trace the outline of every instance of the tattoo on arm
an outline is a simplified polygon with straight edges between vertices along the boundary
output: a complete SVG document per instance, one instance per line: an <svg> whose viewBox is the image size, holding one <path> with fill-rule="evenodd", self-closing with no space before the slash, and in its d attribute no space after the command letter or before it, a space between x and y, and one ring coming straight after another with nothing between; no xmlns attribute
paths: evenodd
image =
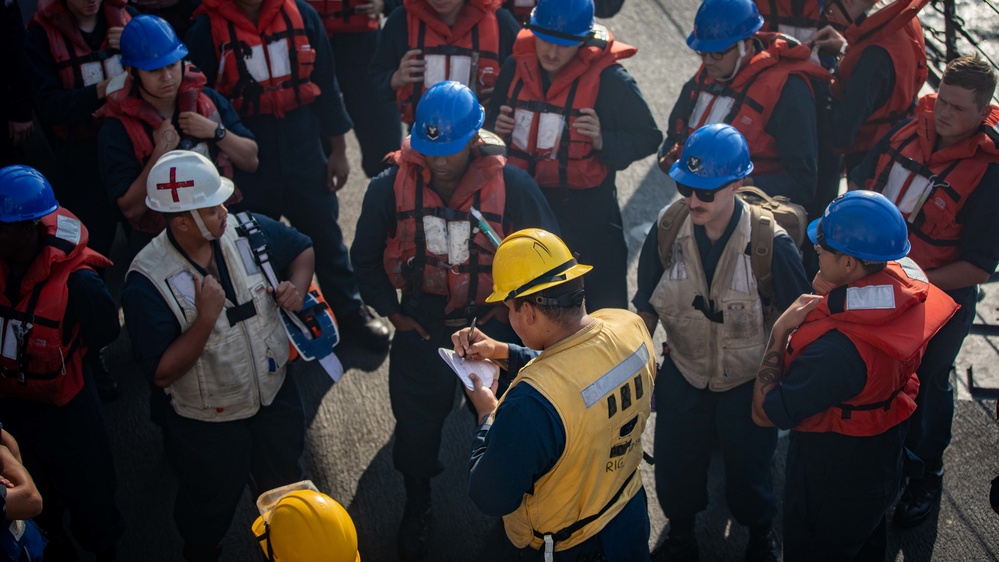
<svg viewBox="0 0 999 562"><path fill-rule="evenodd" d="M771 387L777 384L783 376L784 348L777 344L777 338L772 332L768 343L766 353L761 363L758 375L759 389L762 394L768 393Z"/></svg>

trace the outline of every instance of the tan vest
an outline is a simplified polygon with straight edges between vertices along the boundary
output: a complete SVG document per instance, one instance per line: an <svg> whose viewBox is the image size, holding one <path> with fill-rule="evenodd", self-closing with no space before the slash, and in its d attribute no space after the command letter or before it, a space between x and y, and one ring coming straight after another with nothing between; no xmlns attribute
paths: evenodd
<svg viewBox="0 0 999 562"><path fill-rule="evenodd" d="M239 303L253 302L256 314L231 326L226 312L236 305L227 299L201 355L193 368L165 389L176 412L183 417L205 421L230 421L248 418L256 414L261 405L269 405L283 384L289 352L289 342L274 299L266 290L268 285L252 257L247 239L237 236L235 222L231 221L220 241L223 258ZM173 245L164 231L151 241L134 259L128 271L143 274L157 289L186 333L198 314L194 306L193 277L198 272Z"/></svg>
<svg viewBox="0 0 999 562"><path fill-rule="evenodd" d="M642 478L638 468L643 456L641 437L650 414L656 366L652 351L653 344L641 319L633 313L618 309L603 309L590 315L595 319L590 325L546 350L522 369L513 384L529 383L551 402L565 427L566 443L564 452L553 468L535 482L533 492L525 494L519 509L503 517L506 534L516 547L540 549L545 542L534 533L554 534L583 519L600 513L621 490L620 496L598 517L555 545L554 550L561 551L582 543L595 535L620 512L642 487Z"/></svg>
<svg viewBox="0 0 999 562"><path fill-rule="evenodd" d="M712 286L708 289L690 218L685 219L674 244L671 266L662 276L650 300L664 326L672 360L689 383L694 387L716 391L725 391L755 378L762 358L769 329L764 320L763 309L749 255L744 251L751 238L751 218L748 206L742 205L742 214L715 270ZM713 322L691 304L699 295L714 303L714 310L722 313L723 322Z"/></svg>

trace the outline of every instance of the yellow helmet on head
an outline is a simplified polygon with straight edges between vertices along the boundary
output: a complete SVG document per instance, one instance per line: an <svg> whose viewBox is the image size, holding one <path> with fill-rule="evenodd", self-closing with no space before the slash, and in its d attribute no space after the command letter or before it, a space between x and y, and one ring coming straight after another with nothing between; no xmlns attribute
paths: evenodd
<svg viewBox="0 0 999 562"><path fill-rule="evenodd" d="M510 235L502 241L494 257L492 266L493 278L493 293L486 298L486 302L499 302L532 294L581 276L591 270L592 266L579 264L563 241L556 235L541 229L533 228L518 231Z"/></svg>
<svg viewBox="0 0 999 562"><path fill-rule="evenodd" d="M267 514L268 520L264 522L264 516L258 517L251 527L260 544L269 562L361 562L358 551L356 529L347 511L337 502L325 494L311 490L297 490L284 495Z"/></svg>

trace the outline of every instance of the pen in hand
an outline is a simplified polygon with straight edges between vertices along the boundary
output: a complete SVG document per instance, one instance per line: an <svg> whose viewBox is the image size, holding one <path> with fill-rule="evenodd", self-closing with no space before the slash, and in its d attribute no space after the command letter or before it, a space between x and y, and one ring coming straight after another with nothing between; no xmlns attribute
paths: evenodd
<svg viewBox="0 0 999 562"><path fill-rule="evenodd" d="M472 342L472 336L476 326L477 322L477 316L473 318L467 337L467 348L470 349ZM463 361L467 354L467 350L463 353L462 357Z"/></svg>

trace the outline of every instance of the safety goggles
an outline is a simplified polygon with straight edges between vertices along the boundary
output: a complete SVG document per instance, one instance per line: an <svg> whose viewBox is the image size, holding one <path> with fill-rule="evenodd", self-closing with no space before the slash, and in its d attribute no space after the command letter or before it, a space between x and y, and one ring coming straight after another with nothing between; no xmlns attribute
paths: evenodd
<svg viewBox="0 0 999 562"><path fill-rule="evenodd" d="M719 61L723 59L725 55L737 48L739 41L724 50L719 52L715 52L695 51L696 54L702 58L706 56L710 57L713 61Z"/></svg>
<svg viewBox="0 0 999 562"><path fill-rule="evenodd" d="M706 190L698 189L676 182L676 188L680 195L685 198L695 195L701 202L710 203L715 200L716 193L729 185L727 184L712 190Z"/></svg>

